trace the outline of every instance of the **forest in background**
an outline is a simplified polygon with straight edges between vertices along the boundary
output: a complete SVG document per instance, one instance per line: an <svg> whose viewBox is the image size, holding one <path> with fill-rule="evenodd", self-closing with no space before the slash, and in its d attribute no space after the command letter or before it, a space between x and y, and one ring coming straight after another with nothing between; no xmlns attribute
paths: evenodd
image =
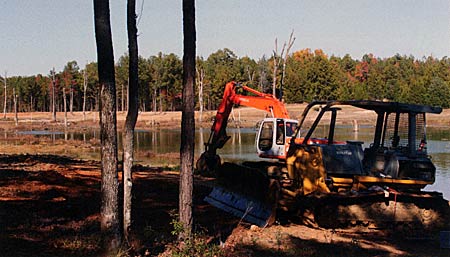
<svg viewBox="0 0 450 257"><path fill-rule="evenodd" d="M450 107L450 59L446 57L438 59L431 56L418 59L412 56L397 55L387 58L378 58L370 54L364 55L361 60L353 59L349 54L342 57L329 56L320 49L315 50L305 49L294 52L286 58L286 68L283 76L283 63L274 61L274 57L267 58L264 56L258 60L247 57L238 57L229 49L225 48L217 51L206 58L197 57L197 86L201 83L203 87L203 109L215 110L221 101L224 86L227 82L234 80L266 93L272 93L273 74L276 69L276 87L281 88L280 81L284 81L282 86L284 102L293 103L309 102L313 100L356 100L361 99L384 100L433 105L446 108ZM52 110L53 98L55 102L56 111L64 111L64 102L68 111L81 111L83 107L84 91L86 91L86 110L98 110L99 88L98 84L97 63L93 62L86 64L83 69L76 61L69 61L62 71L49 70L49 74L39 74L32 76L1 76L3 84L0 88L0 107L7 112L13 112L14 93L16 97L18 112L47 112ZM181 109L182 73L182 60L176 54L160 54L147 58L139 57L140 111L175 111ZM117 111L127 111L128 56L123 54L116 63ZM274 62L279 66L274 70Z"/></svg>

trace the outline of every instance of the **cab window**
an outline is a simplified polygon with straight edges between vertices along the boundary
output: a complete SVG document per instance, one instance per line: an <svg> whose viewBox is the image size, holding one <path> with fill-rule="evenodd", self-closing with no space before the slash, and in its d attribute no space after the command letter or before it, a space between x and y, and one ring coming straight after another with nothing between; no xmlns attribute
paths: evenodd
<svg viewBox="0 0 450 257"><path fill-rule="evenodd" d="M294 134L297 127L297 123L291 122L286 122L286 137L292 137Z"/></svg>
<svg viewBox="0 0 450 257"><path fill-rule="evenodd" d="M273 122L267 122L267 121L263 123L261 130L258 144L258 148L263 151L264 151L268 150L272 148L273 136L273 129L274 131L273 124L274 126Z"/></svg>
<svg viewBox="0 0 450 257"><path fill-rule="evenodd" d="M276 143L278 145L284 145L285 137L285 131L284 124L283 120L277 120L277 124Z"/></svg>

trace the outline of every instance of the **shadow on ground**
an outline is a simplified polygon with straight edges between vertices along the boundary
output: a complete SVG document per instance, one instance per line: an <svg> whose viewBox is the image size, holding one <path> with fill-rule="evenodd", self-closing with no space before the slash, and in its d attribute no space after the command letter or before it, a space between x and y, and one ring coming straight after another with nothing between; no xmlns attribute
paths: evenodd
<svg viewBox="0 0 450 257"><path fill-rule="evenodd" d="M99 256L101 238L99 221L100 199L100 166L99 162L75 160L69 158L49 155L0 155L0 256ZM317 233L318 237L306 237L302 230L311 229L297 224L260 229L253 231L248 224L240 223L239 219L231 216L205 203L203 199L211 190L211 183L207 178L195 177L194 197L194 218L195 230L211 243L224 245L223 256L405 256L450 256L450 252L440 248L436 239L416 241L395 237L379 237L363 234L341 235L345 239L338 241L331 238L323 238L324 230L311 230L310 233ZM147 251L153 256L163 253L168 245L174 244L176 237L173 233L178 205L178 173L157 168L138 166L134 169L133 223L133 239L130 243L137 249L133 254L142 255Z"/></svg>

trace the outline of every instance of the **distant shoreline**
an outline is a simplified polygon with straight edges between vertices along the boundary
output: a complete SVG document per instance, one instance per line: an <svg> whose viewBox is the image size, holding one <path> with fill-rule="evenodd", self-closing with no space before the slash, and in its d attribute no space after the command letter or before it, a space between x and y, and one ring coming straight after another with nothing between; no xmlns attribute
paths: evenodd
<svg viewBox="0 0 450 257"><path fill-rule="evenodd" d="M86 113L85 120L82 112L67 113L67 119L68 127L64 129L64 112L57 112L57 121L53 123L51 113L47 112L22 112L18 113L18 126L15 125L14 117L14 113L7 113L6 119L0 118L0 126L3 131L45 130L72 131L84 131L99 128L99 113L90 111ZM174 112L140 112L138 118L136 129L144 129L149 130L162 128L167 129L176 129L181 127L181 111ZM259 121L266 117L266 112L247 107L234 108L227 126L231 127L252 128ZM370 111L366 111L352 107L345 107L340 111L339 116L344 118L344 122L349 124L356 120L362 125L370 125L374 124L376 118L374 113ZM434 127L450 128L450 109L444 109L441 114L427 114L427 126ZM202 123L200 117L199 111L195 113L196 121L196 127L210 128L217 111L203 111ZM286 104L287 108L291 118L298 120L307 104ZM118 112L117 117L118 131L122 130L126 116L126 112Z"/></svg>

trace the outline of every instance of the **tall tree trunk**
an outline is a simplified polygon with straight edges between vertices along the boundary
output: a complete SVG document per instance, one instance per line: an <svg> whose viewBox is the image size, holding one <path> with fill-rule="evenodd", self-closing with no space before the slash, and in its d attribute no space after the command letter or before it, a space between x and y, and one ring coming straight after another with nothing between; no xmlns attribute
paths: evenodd
<svg viewBox="0 0 450 257"><path fill-rule="evenodd" d="M277 75L278 63L278 59L277 54L278 56L278 50L277 39L275 39L275 49L273 53L273 76L272 93L274 98L276 98L276 85Z"/></svg>
<svg viewBox="0 0 450 257"><path fill-rule="evenodd" d="M115 95L116 105L115 103L117 111L119 111L119 98L117 90L116 91L116 97Z"/></svg>
<svg viewBox="0 0 450 257"><path fill-rule="evenodd" d="M196 70L197 72L197 78L199 89L198 95L199 99L199 122L202 123L203 115L203 92L204 80L205 72L203 68L201 68Z"/></svg>
<svg viewBox="0 0 450 257"><path fill-rule="evenodd" d="M128 87L129 83L128 81L127 88L126 86L127 90L126 95L127 93L126 102L126 110L130 109L129 108L129 97L128 99L129 91L129 85Z"/></svg>
<svg viewBox="0 0 450 257"><path fill-rule="evenodd" d="M3 111L4 113L4 119L6 119L7 101L7 72L5 72L4 81L4 107L3 105L4 109Z"/></svg>
<svg viewBox="0 0 450 257"><path fill-rule="evenodd" d="M74 94L73 93L73 88L71 84L70 86L70 114L73 115L73 98Z"/></svg>
<svg viewBox="0 0 450 257"><path fill-rule="evenodd" d="M101 185L102 199L100 214L101 214L101 227L104 237L105 246L108 251L113 251L117 249L121 243L121 235L120 230L118 192L119 187L117 166L118 162L117 143L117 138L116 97L114 61L113 49L111 33L109 4L109 0L94 0L94 9L95 31L97 50L99 83L101 87L100 94L100 127L101 149L102 181Z"/></svg>
<svg viewBox="0 0 450 257"><path fill-rule="evenodd" d="M190 237L191 235L193 221L192 210L193 174L194 147L195 143L195 131L194 108L194 97L196 45L195 12L195 0L183 0L183 32L184 38L183 43L184 47L183 66L182 120L181 129L182 134L180 152L181 163L179 202L179 213L180 221L184 227L183 233L179 234L181 239Z"/></svg>
<svg viewBox="0 0 450 257"><path fill-rule="evenodd" d="M156 85L154 86L153 95L153 112L157 112L157 96Z"/></svg>
<svg viewBox="0 0 450 257"><path fill-rule="evenodd" d="M253 70L254 71L250 71L250 66L248 66L246 67L247 71L248 79L250 84L253 85L255 75L255 71Z"/></svg>
<svg viewBox="0 0 450 257"><path fill-rule="evenodd" d="M125 111L125 107L124 106L125 102L124 93L124 89L125 85L123 83L121 86L121 108L120 108L122 112Z"/></svg>
<svg viewBox="0 0 450 257"><path fill-rule="evenodd" d="M283 60L282 73L282 75L280 85L280 93L279 100L282 101L283 99L283 91L284 83L286 68L287 58L288 60L290 50L295 41L295 37L293 37L293 35L294 31L292 31L290 35L289 40L288 42L285 56Z"/></svg>
<svg viewBox="0 0 450 257"><path fill-rule="evenodd" d="M162 102L161 89L158 89L158 94L159 92L158 96L159 94L159 111L162 112L163 110L162 106Z"/></svg>
<svg viewBox="0 0 450 257"><path fill-rule="evenodd" d="M67 128L67 102L66 89L64 85L63 90L63 103L64 107L63 105L64 115L64 127Z"/></svg>
<svg viewBox="0 0 450 257"><path fill-rule="evenodd" d="M86 106L87 84L87 73L86 71L87 65L85 69L83 72L83 92L84 96L83 97L83 120L86 120L86 116L85 112Z"/></svg>
<svg viewBox="0 0 450 257"><path fill-rule="evenodd" d="M51 77L50 80L48 96L48 112L51 113L52 113L52 108L51 110L53 100L52 97L52 93L51 91L53 87L53 81Z"/></svg>
<svg viewBox="0 0 450 257"><path fill-rule="evenodd" d="M18 115L17 100L17 96L15 92L15 88L13 88L13 94L14 110L14 115L15 125L18 126Z"/></svg>
<svg viewBox="0 0 450 257"><path fill-rule="evenodd" d="M55 76L55 69L53 66L52 75L52 113L53 121L56 122L56 103L55 89L56 85Z"/></svg>
<svg viewBox="0 0 450 257"><path fill-rule="evenodd" d="M129 48L129 90L128 98L129 106L125 123L125 131L123 141L123 155L123 183L124 187L123 218L123 229L125 240L129 242L129 234L131 227L132 197L132 167L134 159L133 152L134 154L134 130L138 115L138 54L137 33L135 7L137 1L133 0L128 0L127 5L127 24Z"/></svg>

